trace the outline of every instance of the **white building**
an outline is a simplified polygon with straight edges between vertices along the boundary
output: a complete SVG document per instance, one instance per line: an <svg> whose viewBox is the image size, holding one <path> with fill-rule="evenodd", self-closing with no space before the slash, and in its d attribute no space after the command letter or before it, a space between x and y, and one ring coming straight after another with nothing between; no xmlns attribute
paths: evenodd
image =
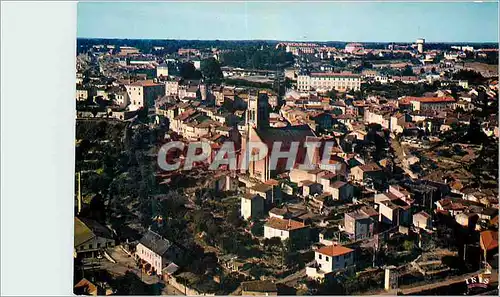
<svg viewBox="0 0 500 297"><path fill-rule="evenodd" d="M256 218L262 217L264 213L264 198L257 194L253 194L247 193L241 199L241 213L242 217L246 220Z"/></svg>
<svg viewBox="0 0 500 297"><path fill-rule="evenodd" d="M287 220L274 217L270 217L264 226L264 237L269 239L274 237L278 237L282 240L290 239L296 243L307 241L309 240L309 227L303 223L289 219Z"/></svg>
<svg viewBox="0 0 500 297"><path fill-rule="evenodd" d="M354 250L340 245L329 245L321 248L315 251L315 263L311 266L306 268L306 275L311 278L324 278L328 274L332 272L337 271L351 267L354 265Z"/></svg>
<svg viewBox="0 0 500 297"><path fill-rule="evenodd" d="M138 81L131 84L125 85L129 97L130 103L129 108L132 112L141 108L145 108L154 107L154 103L157 98L165 96L165 86L162 84L158 84L151 81L143 80L145 81Z"/></svg>
<svg viewBox="0 0 500 297"><path fill-rule="evenodd" d="M329 72L323 73L311 73L310 75L304 74L299 74L297 80L297 89L300 91L307 91L311 90L322 91L328 91L334 89L338 91L360 90L361 82L361 76L356 74L335 73Z"/></svg>
<svg viewBox="0 0 500 297"><path fill-rule="evenodd" d="M157 66L156 71L156 77L161 77L159 76L168 77L169 72L168 71L168 65L166 64L161 64Z"/></svg>

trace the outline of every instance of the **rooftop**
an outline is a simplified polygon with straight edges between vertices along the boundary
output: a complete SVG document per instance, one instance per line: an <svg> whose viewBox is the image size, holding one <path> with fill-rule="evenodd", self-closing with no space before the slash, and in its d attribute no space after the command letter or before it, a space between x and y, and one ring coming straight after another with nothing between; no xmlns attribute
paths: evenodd
<svg viewBox="0 0 500 297"><path fill-rule="evenodd" d="M321 248L317 250L317 252L326 255L331 256L331 257L343 255L353 252L354 250L351 249L340 245L329 245L331 246L326 246Z"/></svg>
<svg viewBox="0 0 500 297"><path fill-rule="evenodd" d="M242 282L241 285L242 291L261 292L277 292L277 289L276 284L268 280L254 280L256 281L252 281Z"/></svg>
<svg viewBox="0 0 500 297"><path fill-rule="evenodd" d="M451 102L455 102L455 99L451 97L407 97L407 100L411 102L412 101L417 101L423 103L440 103Z"/></svg>
<svg viewBox="0 0 500 297"><path fill-rule="evenodd" d="M265 225L274 229L283 230L285 231L290 230L295 230L300 229L305 227L307 226L303 223L289 219L287 220L273 217L269 219Z"/></svg>

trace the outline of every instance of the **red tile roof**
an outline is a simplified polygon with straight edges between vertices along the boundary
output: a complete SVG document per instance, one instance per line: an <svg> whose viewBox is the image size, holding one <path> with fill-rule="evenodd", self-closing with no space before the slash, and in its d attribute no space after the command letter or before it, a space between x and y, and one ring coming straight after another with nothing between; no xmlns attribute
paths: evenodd
<svg viewBox="0 0 500 297"><path fill-rule="evenodd" d="M274 229L283 230L293 230L300 229L306 227L305 224L300 222L289 219L287 220L273 217L269 219L265 225L270 227Z"/></svg>
<svg viewBox="0 0 500 297"><path fill-rule="evenodd" d="M334 257L335 256L344 255L354 251L354 250L351 249L340 245L329 245L331 246L326 246L319 249L317 252L322 254Z"/></svg>
<svg viewBox="0 0 500 297"><path fill-rule="evenodd" d="M499 244L498 239L498 231L489 230L481 232L480 236L480 240L482 248L488 250L498 249Z"/></svg>
<svg viewBox="0 0 500 297"><path fill-rule="evenodd" d="M438 103L451 102L455 102L455 99L451 97L407 97L409 101L417 101L423 103Z"/></svg>

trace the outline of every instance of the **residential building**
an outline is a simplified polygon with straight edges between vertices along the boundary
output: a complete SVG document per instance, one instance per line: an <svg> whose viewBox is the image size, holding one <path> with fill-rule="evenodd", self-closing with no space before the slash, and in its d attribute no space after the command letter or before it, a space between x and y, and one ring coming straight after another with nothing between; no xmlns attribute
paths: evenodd
<svg viewBox="0 0 500 297"><path fill-rule="evenodd" d="M129 109L133 111L142 108L154 108L156 99L165 95L165 86L162 84L158 84L151 81L143 80L145 81L139 81L129 84L125 85L130 101Z"/></svg>
<svg viewBox="0 0 500 297"><path fill-rule="evenodd" d="M106 248L115 246L115 241L110 230L96 221L91 219L74 217L74 255L75 257L89 258L97 256Z"/></svg>
<svg viewBox="0 0 500 297"><path fill-rule="evenodd" d="M370 207L362 207L362 208L352 212L344 214L344 230L349 236L355 240L370 238L374 235L375 230L378 219L378 212L374 209Z"/></svg>
<svg viewBox="0 0 500 297"><path fill-rule="evenodd" d="M167 64L161 64L157 66L156 71L156 77L168 77L169 73L169 69Z"/></svg>
<svg viewBox="0 0 500 297"><path fill-rule="evenodd" d="M242 217L246 220L258 218L262 217L264 214L264 198L258 194L246 193L241 199L241 213Z"/></svg>
<svg viewBox="0 0 500 297"><path fill-rule="evenodd" d="M354 250L340 245L331 245L329 246L325 246L315 251L315 262L310 266L306 268L306 275L311 278L317 279L321 279L327 277L330 273L341 270L346 269L354 265Z"/></svg>
<svg viewBox="0 0 500 297"><path fill-rule="evenodd" d="M264 226L264 237L269 239L273 237L278 237L282 240L288 239L296 246L303 246L309 242L309 233L310 231L309 226L305 225L304 223L289 219L282 219L274 217L270 217Z"/></svg>
<svg viewBox="0 0 500 297"><path fill-rule="evenodd" d="M432 219L430 215L423 211L422 211L413 215L413 226L423 229L431 229L432 227Z"/></svg>
<svg viewBox="0 0 500 297"><path fill-rule="evenodd" d="M442 110L447 109L455 109L455 99L451 97L405 97L403 98L411 103L413 111Z"/></svg>
<svg viewBox="0 0 500 297"><path fill-rule="evenodd" d="M81 295L98 296L98 291L99 291L97 286L85 278L82 278L74 287L74 294L77 295Z"/></svg>
<svg viewBox="0 0 500 297"><path fill-rule="evenodd" d="M359 183L363 185L366 181L369 178L373 180L377 180L383 178L384 176L382 168L375 163L367 163L369 164L355 166L355 167L351 168L350 173L350 178L354 181Z"/></svg>
<svg viewBox="0 0 500 297"><path fill-rule="evenodd" d="M336 181L332 183L331 183L328 190L331 194L333 200L336 200L347 201L353 198L354 188L350 183L342 181Z"/></svg>
<svg viewBox="0 0 500 297"><path fill-rule="evenodd" d="M483 252L483 260L485 261L489 261L492 259L493 255L498 255L499 249L499 236L498 238L499 233L498 230L485 230L487 231L482 231L480 234L480 246Z"/></svg>
<svg viewBox="0 0 500 297"><path fill-rule="evenodd" d="M393 200L383 200L378 203L379 211L379 222L381 222L393 226L408 225L410 219L409 214L410 216L410 206L401 199L395 199Z"/></svg>
<svg viewBox="0 0 500 297"><path fill-rule="evenodd" d="M157 274L161 274L163 269L173 262L182 262L184 257L182 249L180 247L149 229L144 236L140 240L136 248L135 256L141 263L145 269Z"/></svg>
<svg viewBox="0 0 500 297"><path fill-rule="evenodd" d="M165 82L165 94L168 96L178 96L179 88L179 80L177 79L170 79L166 81Z"/></svg>

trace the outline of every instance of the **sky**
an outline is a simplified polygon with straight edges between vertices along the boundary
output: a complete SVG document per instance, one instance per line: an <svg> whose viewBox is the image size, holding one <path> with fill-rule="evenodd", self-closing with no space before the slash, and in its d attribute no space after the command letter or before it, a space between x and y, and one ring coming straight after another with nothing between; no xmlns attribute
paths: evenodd
<svg viewBox="0 0 500 297"><path fill-rule="evenodd" d="M249 40L253 39L291 41L335 41L384 42L412 42L419 38L425 38L427 42L498 42L498 2L477 3L473 2L416 2L412 3L398 2L313 2L179 2L78 2L77 36L88 38L170 39L231 40Z"/></svg>

